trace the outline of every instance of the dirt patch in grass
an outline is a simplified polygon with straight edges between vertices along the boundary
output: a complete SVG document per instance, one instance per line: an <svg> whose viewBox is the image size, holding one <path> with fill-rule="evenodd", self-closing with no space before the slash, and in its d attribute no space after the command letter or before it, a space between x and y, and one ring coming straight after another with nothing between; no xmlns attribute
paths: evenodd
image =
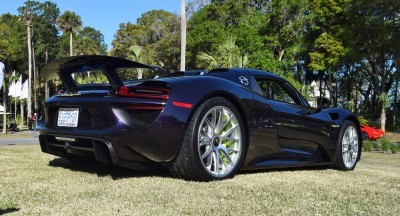
<svg viewBox="0 0 400 216"><path fill-rule="evenodd" d="M2 146L0 150L0 213L13 213L17 215L37 214L52 215L230 215L333 215L397 215L400 210L400 155L363 153L362 159L353 172L344 172L328 169L314 170L310 169L275 171L264 171L238 174L235 178L223 181L206 183L192 182L172 178L166 171L152 171L140 172L114 167L93 164L89 165L76 165L64 159L41 153L38 146Z"/></svg>

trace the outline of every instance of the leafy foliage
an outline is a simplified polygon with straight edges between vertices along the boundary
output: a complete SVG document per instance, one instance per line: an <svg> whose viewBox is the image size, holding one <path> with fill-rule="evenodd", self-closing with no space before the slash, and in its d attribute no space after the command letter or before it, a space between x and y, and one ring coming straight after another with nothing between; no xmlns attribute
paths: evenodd
<svg viewBox="0 0 400 216"><path fill-rule="evenodd" d="M390 150L392 154L396 154L399 150L399 146L395 143L392 142L389 147Z"/></svg>
<svg viewBox="0 0 400 216"><path fill-rule="evenodd" d="M131 53L130 48L136 46L142 47L141 54L143 63L152 64L157 64L164 67L165 70L177 70L179 65L180 55L180 34L179 19L178 15L162 10L152 10L141 15L137 20L137 24L127 23L121 23L119 28L112 43L113 47L110 54L119 57L130 58Z"/></svg>
<svg viewBox="0 0 400 216"><path fill-rule="evenodd" d="M104 37L102 33L99 31L91 27L87 26L80 30L76 36L74 49L77 50L76 54L79 55L102 55L106 54L107 48L107 46L104 41Z"/></svg>
<svg viewBox="0 0 400 216"><path fill-rule="evenodd" d="M68 10L67 9L57 20L57 24L59 28L60 29L68 33L74 33L79 31L82 26L82 22L80 16L75 13L75 12Z"/></svg>
<svg viewBox="0 0 400 216"><path fill-rule="evenodd" d="M373 143L370 141L365 141L362 146L364 151L369 152L371 152L373 147Z"/></svg>
<svg viewBox="0 0 400 216"><path fill-rule="evenodd" d="M205 69L210 70L220 67L232 68L233 67L243 67L247 62L248 58L246 54L242 54L236 44L236 38L231 37L226 41L221 45L220 45L216 51L210 54L204 52L200 52L197 57L198 61L198 66Z"/></svg>

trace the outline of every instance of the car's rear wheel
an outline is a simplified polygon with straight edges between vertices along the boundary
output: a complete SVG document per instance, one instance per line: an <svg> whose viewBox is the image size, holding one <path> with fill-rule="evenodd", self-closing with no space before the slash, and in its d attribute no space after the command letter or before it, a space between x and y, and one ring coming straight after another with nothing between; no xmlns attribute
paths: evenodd
<svg viewBox="0 0 400 216"><path fill-rule="evenodd" d="M244 156L245 140L243 122L237 109L229 100L221 97L215 97L205 101L204 103L200 105L193 116L187 129L185 139L176 160L170 165L170 172L175 176L186 179L202 181L219 180L229 178L235 175L240 167Z"/></svg>
<svg viewBox="0 0 400 216"><path fill-rule="evenodd" d="M356 126L353 122L349 121L344 121L344 122L341 128L340 135L337 146L336 151L334 167L339 170L353 170L358 162L360 152L361 140L358 133Z"/></svg>

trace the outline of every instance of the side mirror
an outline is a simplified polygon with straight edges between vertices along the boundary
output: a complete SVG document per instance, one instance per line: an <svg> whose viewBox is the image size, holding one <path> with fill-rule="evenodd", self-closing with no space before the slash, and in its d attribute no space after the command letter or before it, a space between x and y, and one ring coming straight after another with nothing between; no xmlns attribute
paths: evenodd
<svg viewBox="0 0 400 216"><path fill-rule="evenodd" d="M329 99L327 98L317 98L318 109L319 108L325 108L330 107L331 103Z"/></svg>

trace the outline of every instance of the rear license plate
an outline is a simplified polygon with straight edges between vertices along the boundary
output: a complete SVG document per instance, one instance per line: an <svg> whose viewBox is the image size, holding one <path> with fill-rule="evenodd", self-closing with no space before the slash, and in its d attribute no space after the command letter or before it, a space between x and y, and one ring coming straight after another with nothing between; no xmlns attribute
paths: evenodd
<svg viewBox="0 0 400 216"><path fill-rule="evenodd" d="M79 112L79 108L60 108L59 111L58 116L58 120L57 124L58 126L69 127L77 127L78 121Z"/></svg>

